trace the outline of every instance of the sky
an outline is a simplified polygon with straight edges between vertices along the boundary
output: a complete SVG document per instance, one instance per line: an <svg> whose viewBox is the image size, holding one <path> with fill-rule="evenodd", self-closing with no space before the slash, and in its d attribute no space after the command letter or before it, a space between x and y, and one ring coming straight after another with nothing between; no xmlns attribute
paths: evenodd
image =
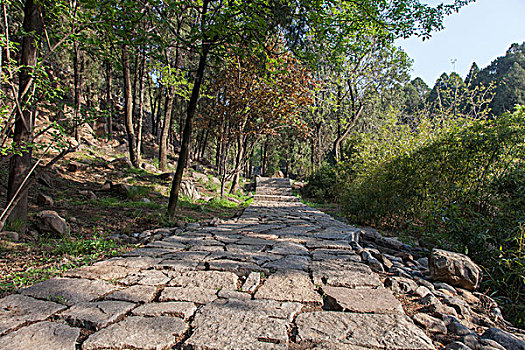
<svg viewBox="0 0 525 350"><path fill-rule="evenodd" d="M434 33L431 39L423 41L417 38L396 41L396 46L401 46L414 61L412 77L421 77L431 87L443 72L449 73L453 71L452 59L456 59L455 71L464 78L467 74L473 62L477 63L480 68L487 66L493 60L499 56L503 56L512 43L521 43L525 41L525 0L478 0L461 9L459 13L453 14L447 17L444 23L445 29ZM443 1L427 0L426 3L435 4Z"/></svg>

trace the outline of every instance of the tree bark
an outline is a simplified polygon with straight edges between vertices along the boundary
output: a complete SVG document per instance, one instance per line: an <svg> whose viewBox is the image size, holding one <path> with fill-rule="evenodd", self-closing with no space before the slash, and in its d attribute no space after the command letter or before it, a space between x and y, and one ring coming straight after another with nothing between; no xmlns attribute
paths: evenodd
<svg viewBox="0 0 525 350"><path fill-rule="evenodd" d="M347 137L351 130L353 128L361 114L364 108L363 104L355 114L355 111L352 117L349 121L344 132L338 137L336 139L334 142L333 151L335 160L338 161L340 160L340 147L343 140Z"/></svg>
<svg viewBox="0 0 525 350"><path fill-rule="evenodd" d="M18 147L19 154L14 154L10 160L8 185L7 194L7 204L11 201L31 169L32 149L31 144L33 135L34 121L34 116L30 108L31 93L26 90L31 79L32 72L37 62L37 55L38 51L37 44L43 30L43 25L41 21L41 10L40 5L36 4L34 0L26 0L24 10L24 18L23 29L25 34L22 39L21 62L22 67L19 73L19 86L18 97L22 112L18 114L14 129L13 143ZM27 191L19 197L18 202L11 212L9 219L10 222L27 220L28 202Z"/></svg>
<svg viewBox="0 0 525 350"><path fill-rule="evenodd" d="M168 140L169 132L171 127L172 113L174 98L172 88L168 88L168 93L166 99L165 113L159 144L159 164L160 170L164 172L167 171L167 164L168 144Z"/></svg>
<svg viewBox="0 0 525 350"><path fill-rule="evenodd" d="M145 86L144 85L145 63L145 54L144 54L141 61L140 65L139 82L138 80L139 87L139 91L138 95L139 100L138 107L138 114L137 137L137 148L136 146L137 154L137 158L140 163L141 158L142 146L143 123L144 119L144 90Z"/></svg>
<svg viewBox="0 0 525 350"><path fill-rule="evenodd" d="M168 206L168 213L171 220L174 218L176 206L177 206L179 192L183 174L189 154L190 145L193 128L193 121L195 114L200 93L200 90L204 76L205 70L207 63L207 57L210 50L211 44L204 36L202 44L202 49L191 95L187 110L187 114L182 137L181 151L178 159L176 172L173 179ZM203 6L201 18L201 24L205 22L209 0L203 0Z"/></svg>
<svg viewBox="0 0 525 350"><path fill-rule="evenodd" d="M83 80L84 60L80 52L79 44L76 40L73 45L74 49L73 63L74 69L74 113L73 117L75 138L78 141L80 141L80 137L78 128L79 124L80 107L81 103L81 95Z"/></svg>
<svg viewBox="0 0 525 350"><path fill-rule="evenodd" d="M106 131L110 140L112 139L113 135L112 121L113 107L112 94L111 90L112 84L112 71L110 62L106 60L106 94L107 112L106 127Z"/></svg>
<svg viewBox="0 0 525 350"><path fill-rule="evenodd" d="M234 172L231 186L230 191L231 194L234 194L237 189L239 183L241 168L244 156L245 149L244 147L244 143L241 136L239 134L237 137L237 152L235 168Z"/></svg>
<svg viewBox="0 0 525 350"><path fill-rule="evenodd" d="M125 125L127 134L128 142L128 147L130 158L130 160L134 167L138 167L139 165L138 158L136 150L136 137L134 128L133 117L133 99L131 82L129 61L128 54L127 50L128 50L127 44L122 45L122 60L124 80L124 89L125 111Z"/></svg>

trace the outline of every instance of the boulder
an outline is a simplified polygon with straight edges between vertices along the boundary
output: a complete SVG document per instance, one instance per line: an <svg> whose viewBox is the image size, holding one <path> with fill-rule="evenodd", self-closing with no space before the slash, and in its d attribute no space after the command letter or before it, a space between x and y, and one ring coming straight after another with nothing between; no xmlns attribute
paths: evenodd
<svg viewBox="0 0 525 350"><path fill-rule="evenodd" d="M64 236L68 231L68 226L65 219L61 217L57 212L49 210L45 210L38 213L36 217L37 221L37 226L39 231L55 235Z"/></svg>
<svg viewBox="0 0 525 350"><path fill-rule="evenodd" d="M199 192L194 185L192 181L182 181L180 186L181 194L191 199L192 200L198 200L202 197L201 196Z"/></svg>
<svg viewBox="0 0 525 350"><path fill-rule="evenodd" d="M482 273L481 268L477 265L466 255L438 249L434 249L430 257L429 266L430 274L434 280L441 281L469 290L473 290L477 288L480 281Z"/></svg>
<svg viewBox="0 0 525 350"><path fill-rule="evenodd" d="M482 339L488 339L493 340L502 345L505 349L510 350L525 350L525 341L519 338L512 334L497 328L488 328L482 336Z"/></svg>

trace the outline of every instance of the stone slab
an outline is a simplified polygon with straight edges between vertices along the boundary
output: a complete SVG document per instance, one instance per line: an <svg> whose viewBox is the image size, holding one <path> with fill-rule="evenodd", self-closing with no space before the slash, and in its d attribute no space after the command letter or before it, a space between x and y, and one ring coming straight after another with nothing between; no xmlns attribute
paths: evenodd
<svg viewBox="0 0 525 350"><path fill-rule="evenodd" d="M322 297L316 292L315 287L311 281L309 276L307 273L299 271L288 271L286 272L278 272L268 277L255 294L255 299L269 299L281 301L291 301L314 304L322 304Z"/></svg>
<svg viewBox="0 0 525 350"><path fill-rule="evenodd" d="M29 350L42 349L65 350L76 350L75 344L80 334L80 328L73 328L63 324L45 321L24 327L19 330L0 338L0 350Z"/></svg>
<svg viewBox="0 0 525 350"><path fill-rule="evenodd" d="M396 349L413 350L434 349L432 342L423 331L413 324L405 315L391 314L369 314L347 313L324 311L299 314L296 321L298 331L297 340L300 344L321 343L326 344L356 346L377 349Z"/></svg>
<svg viewBox="0 0 525 350"><path fill-rule="evenodd" d="M108 295L106 299L116 300L127 301L135 303L145 303L150 302L156 297L157 293L157 287L153 286L145 285L135 285L130 287L116 291Z"/></svg>
<svg viewBox="0 0 525 350"><path fill-rule="evenodd" d="M215 302L205 306L197 312L193 324L193 334L185 343L190 349L201 350L245 349L258 350L288 349L288 331L291 320L300 310L302 305L295 303L283 303L266 300L232 300L221 302ZM229 320L226 322L217 322L217 320Z"/></svg>
<svg viewBox="0 0 525 350"><path fill-rule="evenodd" d="M194 314L197 309L194 303L188 302L163 302L159 303L150 303L142 305L138 307L132 311L133 315L140 316L173 316L181 318L187 320Z"/></svg>
<svg viewBox="0 0 525 350"><path fill-rule="evenodd" d="M119 287L100 280L72 279L70 278L53 278L24 289L20 291L22 294L40 299L53 300L70 306L77 303L92 301L119 289Z"/></svg>
<svg viewBox="0 0 525 350"><path fill-rule="evenodd" d="M210 289L225 289L236 290L239 286L239 279L235 273L223 271L188 271L190 272L185 272L178 275L173 275L173 278L170 283L170 286L189 287L198 287Z"/></svg>
<svg viewBox="0 0 525 350"><path fill-rule="evenodd" d="M73 326L94 330L98 330L107 326L108 324L116 322L125 316L124 315L135 307L136 304L122 301L103 301L97 302L80 303L73 306L59 315L60 318L64 319Z"/></svg>
<svg viewBox="0 0 525 350"><path fill-rule="evenodd" d="M159 299L161 302L168 301L184 301L193 302L199 304L206 304L211 302L217 299L217 290L198 287L166 287L162 292Z"/></svg>
<svg viewBox="0 0 525 350"><path fill-rule="evenodd" d="M100 331L89 336L83 344L83 350L116 349L140 349L147 350L168 349L174 346L188 329L188 324L179 318L162 316L152 317L130 316L122 321L114 324Z"/></svg>
<svg viewBox="0 0 525 350"><path fill-rule="evenodd" d="M311 264L311 268L314 282L317 285L326 285L338 287L359 288L377 288L383 285L382 284L377 274L373 272L367 265L350 262L342 263L339 262L333 263L321 261L315 261Z"/></svg>
<svg viewBox="0 0 525 350"><path fill-rule="evenodd" d="M132 274L118 281L120 284L129 285L138 284L156 286L164 285L168 284L171 279L166 274L159 270L146 270L136 274Z"/></svg>
<svg viewBox="0 0 525 350"><path fill-rule="evenodd" d="M16 329L30 322L42 321L65 308L65 306L53 302L37 300L27 296L15 294L14 295L10 295L0 300L0 335Z"/></svg>
<svg viewBox="0 0 525 350"><path fill-rule="evenodd" d="M352 289L341 287L336 287L326 286L321 289L327 296L327 298L332 298L338 306L344 310L361 313L394 313L403 314L404 312L401 304L389 290L382 288L372 289L368 288Z"/></svg>

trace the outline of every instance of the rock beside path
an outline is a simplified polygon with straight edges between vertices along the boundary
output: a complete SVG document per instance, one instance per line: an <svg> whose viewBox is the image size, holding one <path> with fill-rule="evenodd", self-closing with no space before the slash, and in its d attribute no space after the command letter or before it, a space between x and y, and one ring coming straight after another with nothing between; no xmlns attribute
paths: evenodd
<svg viewBox="0 0 525 350"><path fill-rule="evenodd" d="M433 279L449 283L454 286L457 286L469 290L473 290L477 288L481 279L481 268L474 263L470 258L463 254L455 253L438 249L434 249L431 254L429 261L429 265L430 273Z"/></svg>

